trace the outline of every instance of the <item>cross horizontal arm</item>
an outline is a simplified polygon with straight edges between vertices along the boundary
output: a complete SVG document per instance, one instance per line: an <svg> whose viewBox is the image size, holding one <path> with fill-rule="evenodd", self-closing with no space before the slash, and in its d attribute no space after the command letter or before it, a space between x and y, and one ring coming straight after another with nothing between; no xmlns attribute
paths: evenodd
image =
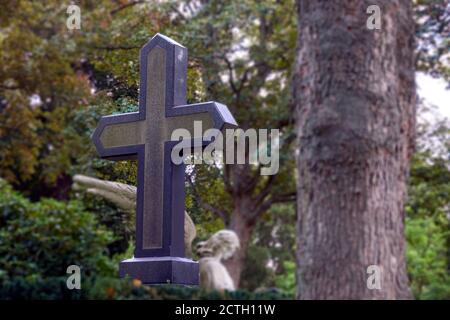
<svg viewBox="0 0 450 320"><path fill-rule="evenodd" d="M143 144L145 140L145 131L146 133L145 121L136 122L122 123L107 125L104 129L100 137L100 140L104 148L109 148L120 147Z"/></svg>
<svg viewBox="0 0 450 320"><path fill-rule="evenodd" d="M97 150L101 157L107 158L112 160L133 159L136 152L136 146L142 145L145 142L143 138L146 130L145 125L145 118L141 113L137 112L129 113L102 117L98 125L93 134L92 138Z"/></svg>
<svg viewBox="0 0 450 320"><path fill-rule="evenodd" d="M202 135L206 130L214 128L220 130L228 128L236 127L237 123L225 105L215 102L206 102L204 103L176 106L166 111L167 121L168 121L167 132L167 140L170 140L171 133L176 129L183 128L188 130L193 138L197 139L201 137L195 135L199 133ZM194 121L202 121L202 132L195 132L194 127Z"/></svg>

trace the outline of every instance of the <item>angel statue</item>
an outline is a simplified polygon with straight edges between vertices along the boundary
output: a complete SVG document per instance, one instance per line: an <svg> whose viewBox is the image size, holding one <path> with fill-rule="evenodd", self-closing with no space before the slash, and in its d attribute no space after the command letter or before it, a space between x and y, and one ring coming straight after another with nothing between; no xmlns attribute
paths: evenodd
<svg viewBox="0 0 450 320"><path fill-rule="evenodd" d="M235 287L233 281L226 268L221 261L230 258L240 246L239 238L233 230L220 230L211 236L207 241L199 242L197 245L197 253L202 257L199 261L200 277L200 287L207 291L215 290L224 291L222 290L234 291Z"/></svg>
<svg viewBox="0 0 450 320"><path fill-rule="evenodd" d="M206 291L217 290L221 291L226 290L232 291L235 290L234 284L226 268L221 261L230 258L240 246L239 238L232 230L221 230L213 234L208 240L197 243L197 252L201 258L199 259L200 279L200 287ZM111 202L121 209L129 213L134 213L136 205L136 187L122 183L103 180L83 175L75 175L73 178L75 190L84 190L88 193L102 197ZM185 252L188 257L192 257L192 243L196 235L195 225L185 210L184 228L185 230L184 236Z"/></svg>

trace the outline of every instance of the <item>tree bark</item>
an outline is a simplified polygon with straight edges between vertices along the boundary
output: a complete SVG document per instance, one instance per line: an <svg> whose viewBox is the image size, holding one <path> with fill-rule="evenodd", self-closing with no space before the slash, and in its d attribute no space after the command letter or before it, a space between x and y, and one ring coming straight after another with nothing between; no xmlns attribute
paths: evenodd
<svg viewBox="0 0 450 320"><path fill-rule="evenodd" d="M231 217L229 228L234 231L237 235L240 241L240 247L233 256L229 259L225 261L225 265L237 289L239 287L241 274L243 270L247 254L247 250L250 243L254 227L254 222L251 222L245 219L246 213L240 212L239 211L238 207L233 213Z"/></svg>
<svg viewBox="0 0 450 320"><path fill-rule="evenodd" d="M409 162L413 147L415 124L414 25L411 0L357 0L335 1L297 0L299 27L298 48L294 74L294 96L298 142L297 166L298 170L297 199L298 203L297 296L302 299L400 299L411 298L405 264L404 209ZM369 30L365 25L370 15L365 12L373 4L381 7L381 30ZM369 289L367 267L377 265L381 271L381 290Z"/></svg>

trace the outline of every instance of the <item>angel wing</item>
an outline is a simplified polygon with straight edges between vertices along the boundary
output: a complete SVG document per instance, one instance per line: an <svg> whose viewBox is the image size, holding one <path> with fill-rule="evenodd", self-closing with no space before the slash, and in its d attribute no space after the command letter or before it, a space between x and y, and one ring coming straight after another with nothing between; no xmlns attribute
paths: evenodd
<svg viewBox="0 0 450 320"><path fill-rule="evenodd" d="M99 179L83 175L78 174L73 177L74 184L73 187L76 190L84 190L88 193L102 197L111 202L124 211L131 213L135 212L136 202L136 187L131 185ZM185 215L184 224L185 232L184 236L185 250L187 256L192 256L192 242L196 236L195 224L185 210Z"/></svg>

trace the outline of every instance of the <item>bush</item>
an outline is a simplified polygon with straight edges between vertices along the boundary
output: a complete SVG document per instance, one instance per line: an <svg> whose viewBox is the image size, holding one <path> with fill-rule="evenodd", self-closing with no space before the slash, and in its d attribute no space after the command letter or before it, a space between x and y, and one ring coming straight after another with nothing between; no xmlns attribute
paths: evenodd
<svg viewBox="0 0 450 320"><path fill-rule="evenodd" d="M66 278L60 277L53 277L33 281L20 277L16 277L5 282L0 288L0 299L37 299L41 300L66 299L95 299L104 300L108 299L121 300L201 300L216 300L220 299L231 300L252 300L256 299L265 300L288 299L289 296L277 290L269 290L252 293L244 290L240 290L232 292L206 292L196 287L172 285L148 286L142 285L140 281L136 280L112 278L100 278L92 276L86 278L82 276L81 290L68 290L66 284Z"/></svg>
<svg viewBox="0 0 450 320"><path fill-rule="evenodd" d="M99 226L94 215L84 210L82 204L76 201L64 202L48 199L44 199L39 202L33 203L14 191L4 181L0 180L0 282L4 285L13 278L18 277L39 285L40 281L49 277L65 277L68 265L76 265L80 266L84 274L88 275L96 273L108 275L112 275L115 270L107 255L107 245L113 240L110 232Z"/></svg>
<svg viewBox="0 0 450 320"><path fill-rule="evenodd" d="M85 290L67 290L66 277L52 277L44 279L41 278L37 279L32 279L21 277L14 277L2 281L0 288L0 300L55 300L59 299L70 300L86 299L87 298Z"/></svg>
<svg viewBox="0 0 450 320"><path fill-rule="evenodd" d="M289 294L290 294L291 297L295 297L296 291L296 263L292 261L285 261L284 264L284 268L285 272L282 274L277 276L275 282L276 286L285 292Z"/></svg>
<svg viewBox="0 0 450 320"><path fill-rule="evenodd" d="M110 232L98 222L95 216L85 210L81 202L77 201L62 202L50 199L44 199L39 202L32 203L10 187L6 182L0 179L0 299L147 299L274 299L289 298L278 290L270 290L253 293L245 291L207 293L197 287L191 287L171 285L153 286L143 286L139 280L121 279L117 278L117 264L119 257L109 258L106 247L114 240ZM69 265L77 265L81 267L81 290L69 290L66 283L68 276L66 270ZM128 252L123 255L132 254Z"/></svg>
<svg viewBox="0 0 450 320"><path fill-rule="evenodd" d="M436 223L433 218L427 217L416 217L414 218L408 218L406 222L406 234L408 242L407 253L408 271L411 281L411 288L414 294L417 299L450 299L450 276L448 272L446 240L450 232Z"/></svg>

